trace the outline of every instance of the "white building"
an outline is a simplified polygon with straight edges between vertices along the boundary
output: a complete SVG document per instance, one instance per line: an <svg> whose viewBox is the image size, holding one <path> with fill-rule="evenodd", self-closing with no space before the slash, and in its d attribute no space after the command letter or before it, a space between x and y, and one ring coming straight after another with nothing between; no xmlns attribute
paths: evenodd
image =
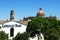
<svg viewBox="0 0 60 40"><path fill-rule="evenodd" d="M1 25L0 23L1 28L0 31L3 31L8 34L9 38L10 39L11 39L17 35L17 33L20 33L18 32L22 33L26 32L26 30L27 26L24 25L14 21L14 12L15 11L11 10L10 15L10 21L2 23Z"/></svg>
<svg viewBox="0 0 60 40"><path fill-rule="evenodd" d="M1 27L0 31L3 31L8 34L9 38L10 39L11 39L17 35L17 33L20 33L18 32L22 33L26 32L26 28L28 27L19 23L13 22L15 21L11 21L0 25Z"/></svg>

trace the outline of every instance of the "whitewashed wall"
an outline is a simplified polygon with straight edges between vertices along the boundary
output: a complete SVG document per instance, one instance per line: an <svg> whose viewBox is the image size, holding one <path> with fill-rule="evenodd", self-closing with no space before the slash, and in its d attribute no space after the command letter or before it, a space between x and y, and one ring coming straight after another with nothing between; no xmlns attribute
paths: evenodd
<svg viewBox="0 0 60 40"><path fill-rule="evenodd" d="M10 39L11 39L17 35L17 33L20 33L18 32L22 33L26 32L26 30L27 26L20 24L12 21L10 22L4 23L4 25L13 25L17 24L22 26L20 27L15 27L14 25L13 29L14 27L14 36L12 37L10 37L10 29L13 27L2 27L0 30L1 31L3 31L8 34L9 38ZM0 24L1 27L3 25L1 24Z"/></svg>
<svg viewBox="0 0 60 40"><path fill-rule="evenodd" d="M34 35L36 36L32 38L30 36L29 40L38 40L38 35ZM40 33L39 38L39 40L44 40L44 35L43 37L42 33Z"/></svg>
<svg viewBox="0 0 60 40"><path fill-rule="evenodd" d="M36 34L35 37L31 38L30 36L29 40L38 40L38 36Z"/></svg>

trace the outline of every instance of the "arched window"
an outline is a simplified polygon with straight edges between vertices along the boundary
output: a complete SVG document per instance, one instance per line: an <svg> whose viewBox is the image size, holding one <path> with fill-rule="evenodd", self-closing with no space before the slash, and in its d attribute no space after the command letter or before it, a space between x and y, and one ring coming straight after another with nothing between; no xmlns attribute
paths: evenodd
<svg viewBox="0 0 60 40"><path fill-rule="evenodd" d="M10 36L13 37L14 35L14 28L11 28L10 31Z"/></svg>

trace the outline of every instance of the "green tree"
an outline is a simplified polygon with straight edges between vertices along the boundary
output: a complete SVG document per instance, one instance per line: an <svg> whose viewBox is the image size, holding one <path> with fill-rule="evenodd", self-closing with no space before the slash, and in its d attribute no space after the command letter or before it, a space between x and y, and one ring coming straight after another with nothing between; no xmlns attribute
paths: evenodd
<svg viewBox="0 0 60 40"><path fill-rule="evenodd" d="M60 31L59 33L60 29L60 21L55 18L52 18L48 17L50 18L46 18L42 17L44 18L40 17L35 17L37 18L33 18L28 24L26 31L30 33L34 33L29 36L33 35L31 36L33 36L38 33L37 30L41 30L39 31L44 35L44 39L47 40L58 40L60 36Z"/></svg>
<svg viewBox="0 0 60 40"><path fill-rule="evenodd" d="M0 40L8 40L8 34L4 33L6 32L0 31Z"/></svg>
<svg viewBox="0 0 60 40"><path fill-rule="evenodd" d="M0 28L1 30L1 25Z"/></svg>
<svg viewBox="0 0 60 40"><path fill-rule="evenodd" d="M33 33L38 34L36 33L38 29L39 30L40 28L41 32L44 32L44 30L50 28L47 26L51 26L50 25L46 18L38 17L34 18L28 23L28 25L26 31L32 33L30 32L35 32Z"/></svg>
<svg viewBox="0 0 60 40"><path fill-rule="evenodd" d="M28 40L29 38L29 33L25 32L21 34L19 33L16 35L17 36L12 39L14 40Z"/></svg>

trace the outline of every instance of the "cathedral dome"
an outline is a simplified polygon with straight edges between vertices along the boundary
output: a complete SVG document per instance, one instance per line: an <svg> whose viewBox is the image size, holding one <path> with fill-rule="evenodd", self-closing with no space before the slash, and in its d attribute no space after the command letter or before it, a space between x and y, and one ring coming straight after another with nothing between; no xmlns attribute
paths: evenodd
<svg viewBox="0 0 60 40"><path fill-rule="evenodd" d="M42 16L40 17L44 16L44 12L43 12L42 8L40 8L37 14L37 16Z"/></svg>

